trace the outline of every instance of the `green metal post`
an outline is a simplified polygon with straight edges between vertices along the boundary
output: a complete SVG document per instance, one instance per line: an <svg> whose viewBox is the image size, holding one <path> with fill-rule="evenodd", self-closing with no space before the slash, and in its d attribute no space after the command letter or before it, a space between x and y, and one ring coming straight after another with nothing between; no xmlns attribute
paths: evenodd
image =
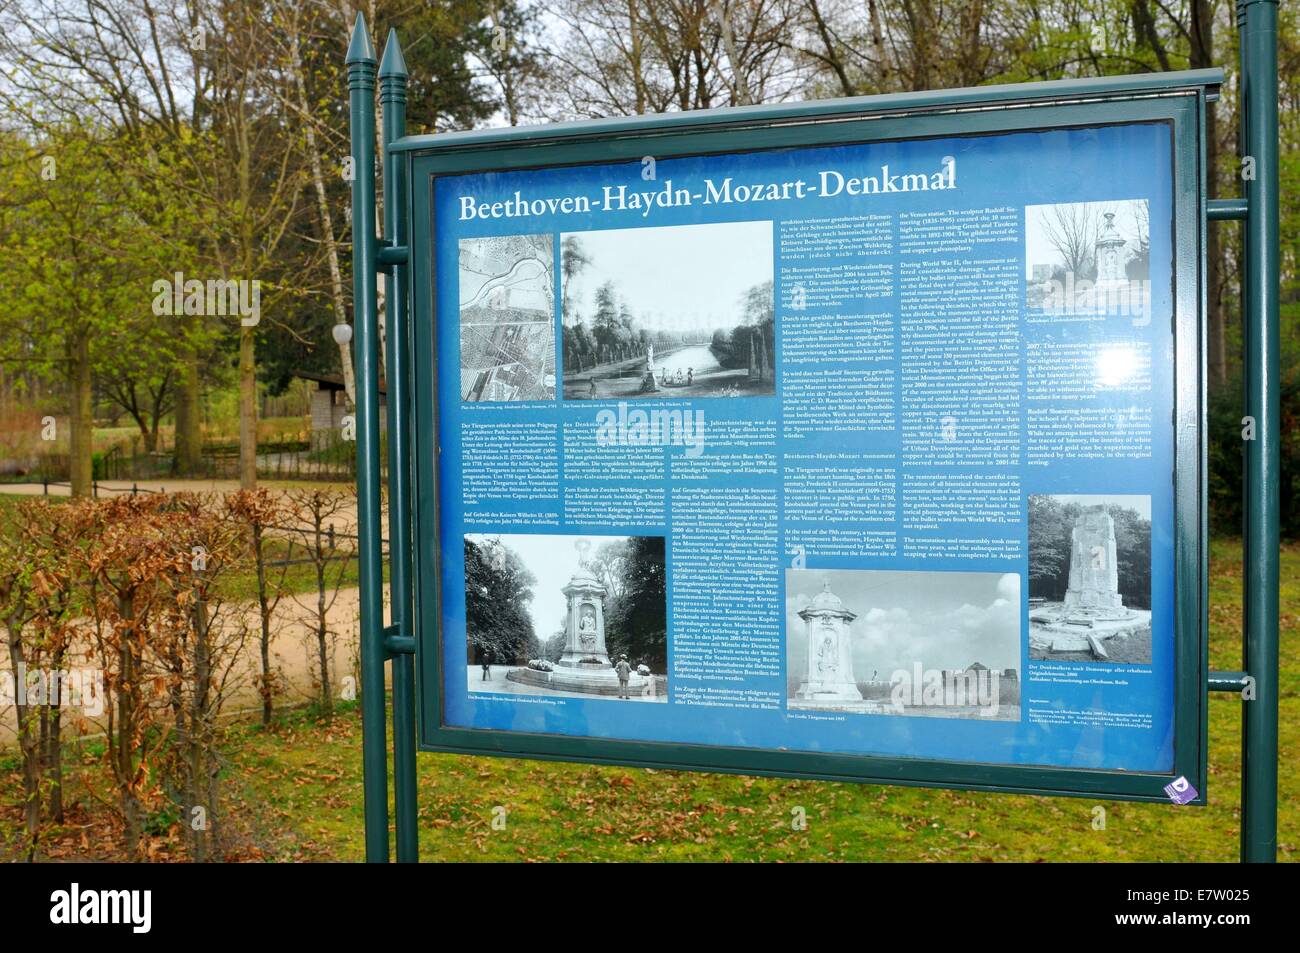
<svg viewBox="0 0 1300 953"><path fill-rule="evenodd" d="M389 562L392 623L402 637L412 635L412 620L409 443L409 340L408 313L409 265L396 262L392 267L387 297L387 425L389 468ZM403 651L392 656L394 798L398 862L418 862L414 656ZM407 221L403 154L390 151L389 144L405 135L407 71L395 30L389 32L379 70L384 156L384 215L386 236L395 248L405 248Z"/></svg>
<svg viewBox="0 0 1300 953"><path fill-rule="evenodd" d="M386 771L385 659L383 628L380 486L380 439L378 406L377 251L375 180L375 114L373 98L376 74L376 59L363 16L358 13L346 58L350 104L351 154L353 165L352 204L357 427L358 560L360 575L360 639L363 731L362 742L366 861L387 862L389 856L387 776Z"/></svg>
<svg viewBox="0 0 1300 953"><path fill-rule="evenodd" d="M1245 161L1253 164L1253 177L1246 176L1246 294L1244 303L1246 414L1254 420L1255 438L1246 442L1245 493L1245 574L1244 668L1253 681L1254 697L1244 702L1241 856L1243 862L1275 862L1277 842L1278 716L1279 692L1279 534L1280 482L1279 240L1277 62L1277 0L1241 0L1238 13L1245 12L1242 30Z"/></svg>

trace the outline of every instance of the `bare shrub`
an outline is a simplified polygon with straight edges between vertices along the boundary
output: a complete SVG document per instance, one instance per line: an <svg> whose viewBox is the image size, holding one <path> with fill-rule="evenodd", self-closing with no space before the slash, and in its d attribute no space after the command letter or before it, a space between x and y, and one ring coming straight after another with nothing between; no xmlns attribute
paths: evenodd
<svg viewBox="0 0 1300 953"><path fill-rule="evenodd" d="M287 558L280 563L278 574L267 560L266 543L268 531L275 531L286 518L287 507L282 499L262 487L252 491L242 490L226 497L225 504L229 516L247 526L249 551L255 568L260 626L259 644L260 658L259 694L262 700L262 722L267 725L272 721L274 697L281 688L271 665L270 647L272 635L272 619L285 592L284 583L289 563Z"/></svg>

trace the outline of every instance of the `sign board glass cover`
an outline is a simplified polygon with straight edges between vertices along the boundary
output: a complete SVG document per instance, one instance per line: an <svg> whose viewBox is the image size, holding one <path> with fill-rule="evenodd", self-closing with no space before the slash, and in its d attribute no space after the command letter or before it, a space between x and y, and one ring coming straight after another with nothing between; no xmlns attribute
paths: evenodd
<svg viewBox="0 0 1300 953"><path fill-rule="evenodd" d="M433 176L430 189L437 433L440 725L544 736L1128 772L1169 773L1174 765L1175 561L1175 210L1173 125L1154 121Z"/></svg>

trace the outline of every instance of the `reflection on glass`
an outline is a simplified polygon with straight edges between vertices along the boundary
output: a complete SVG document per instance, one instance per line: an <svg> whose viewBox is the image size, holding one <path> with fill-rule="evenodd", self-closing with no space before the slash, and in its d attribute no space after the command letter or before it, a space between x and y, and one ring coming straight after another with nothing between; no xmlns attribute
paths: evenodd
<svg viewBox="0 0 1300 953"><path fill-rule="evenodd" d="M1101 386L1111 388L1120 387L1131 382L1138 374L1140 362L1136 347L1130 345L1111 345L1100 351L1096 359L1096 371L1097 381Z"/></svg>

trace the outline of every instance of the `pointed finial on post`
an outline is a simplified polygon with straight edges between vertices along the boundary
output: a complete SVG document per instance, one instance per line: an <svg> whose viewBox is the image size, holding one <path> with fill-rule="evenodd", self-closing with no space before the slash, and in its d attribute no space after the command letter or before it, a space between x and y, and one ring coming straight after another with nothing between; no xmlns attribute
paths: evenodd
<svg viewBox="0 0 1300 953"><path fill-rule="evenodd" d="M358 11L345 60L346 65L367 63L373 65L376 61L374 50L363 14Z"/></svg>
<svg viewBox="0 0 1300 953"><path fill-rule="evenodd" d="M408 72L400 46L396 29L394 28L389 31L379 71L380 78L395 77L407 78Z"/></svg>
<svg viewBox="0 0 1300 953"><path fill-rule="evenodd" d="M405 134L405 105L407 97L407 69L395 29L390 29L387 39L379 72L380 100L384 110L385 144Z"/></svg>

